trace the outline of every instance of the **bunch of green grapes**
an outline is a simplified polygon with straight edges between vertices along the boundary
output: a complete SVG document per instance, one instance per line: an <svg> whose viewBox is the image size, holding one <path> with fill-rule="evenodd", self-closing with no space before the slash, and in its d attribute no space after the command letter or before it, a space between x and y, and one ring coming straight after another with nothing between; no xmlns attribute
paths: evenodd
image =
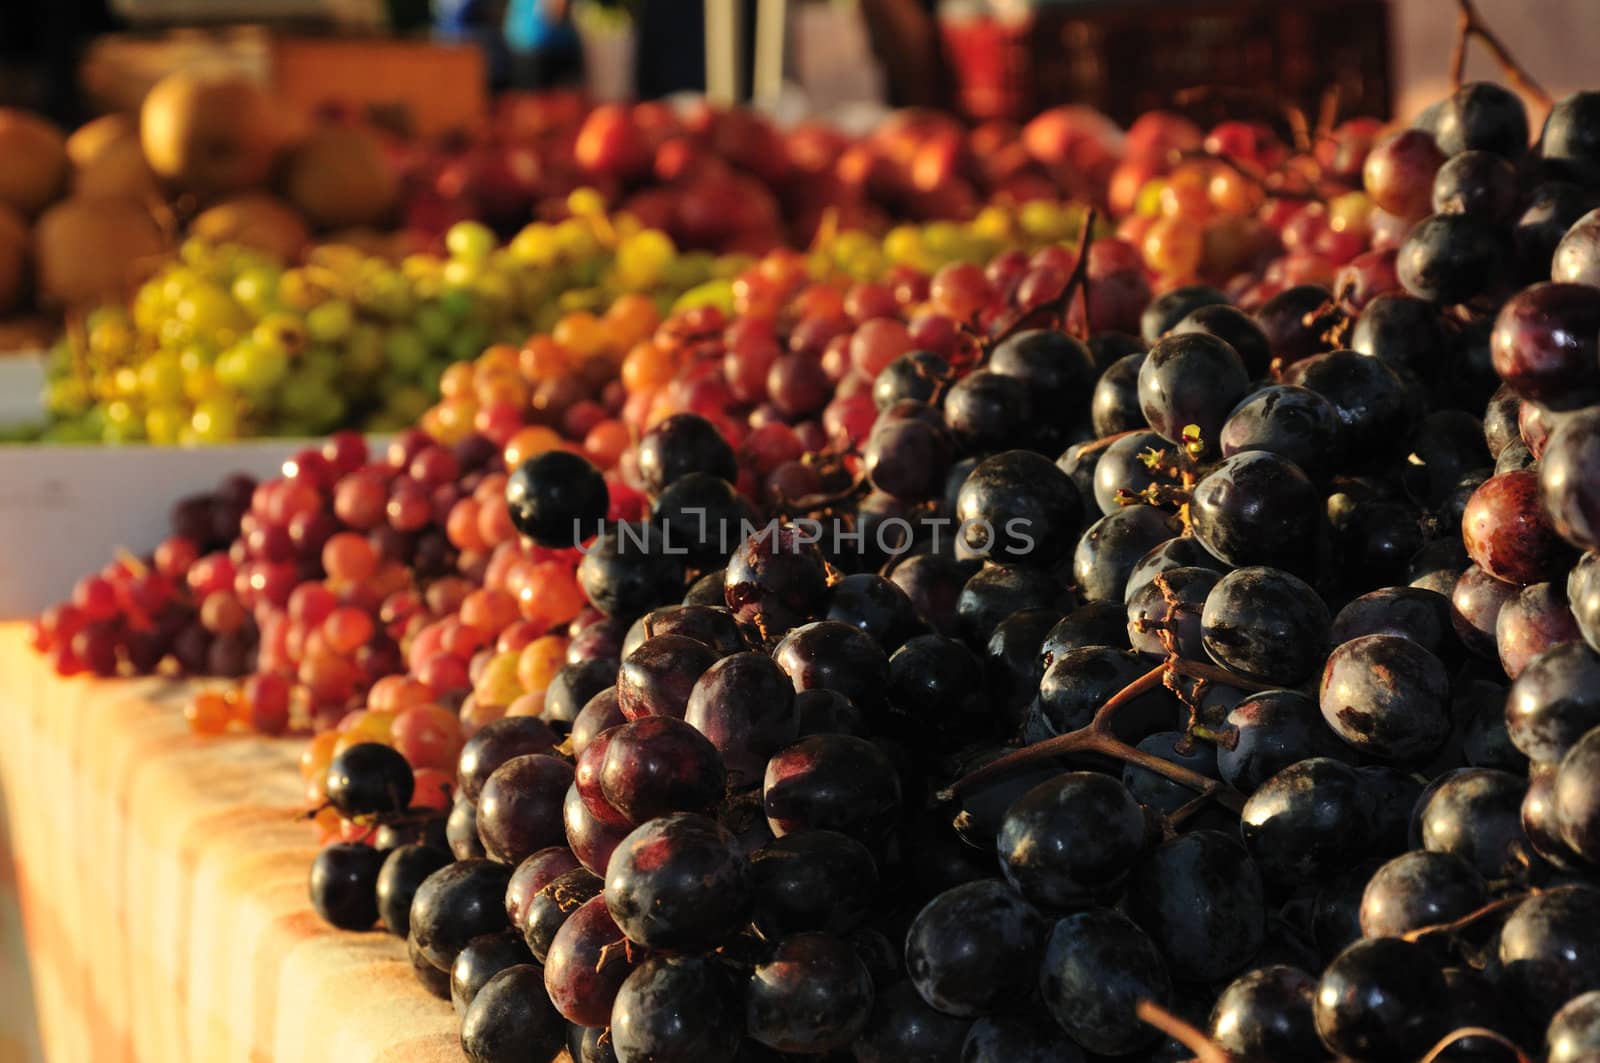
<svg viewBox="0 0 1600 1063"><path fill-rule="evenodd" d="M451 364L472 359L493 343L517 344L574 310L607 306L620 293L649 292L665 305L711 276L710 256L680 256L667 237L626 216L606 217L598 196L580 191L572 196L573 217L557 224L531 224L502 247L481 223L459 222L446 234L446 255L413 254L397 262L343 245L319 245L298 265L286 268L247 248L188 240L175 260L139 289L127 307L107 306L88 314L52 350L45 399L51 422L42 438L62 442L202 444L263 435L312 436L351 426L382 433L412 425L438 398L440 377Z"/></svg>

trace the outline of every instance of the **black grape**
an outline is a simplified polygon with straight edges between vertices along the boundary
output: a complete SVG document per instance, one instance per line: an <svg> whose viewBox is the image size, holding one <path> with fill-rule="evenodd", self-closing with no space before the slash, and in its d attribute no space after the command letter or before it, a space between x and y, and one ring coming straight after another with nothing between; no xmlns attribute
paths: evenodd
<svg viewBox="0 0 1600 1063"><path fill-rule="evenodd" d="M1200 620L1204 648L1216 662L1251 679L1283 686L1297 685L1313 675L1323 662L1329 637L1330 619L1326 605L1308 584L1287 572L1268 567L1241 568L1224 576L1208 594Z"/></svg>
<svg viewBox="0 0 1600 1063"><path fill-rule="evenodd" d="M1158 1039L1155 1030L1138 1019L1135 1008L1143 1000L1166 1006L1172 993L1171 977L1155 944L1136 924L1114 910L1094 908L1058 920L1049 936L1040 969L1040 988L1046 1007L1072 1039L1090 1051L1107 1055L1126 1055Z"/></svg>
<svg viewBox="0 0 1600 1063"><path fill-rule="evenodd" d="M1001 864L1007 880L1036 905L1048 910L1082 906L1116 888L1131 868L1146 842L1146 821L1140 806L1120 783L1108 777L1088 772L1070 772L1029 790L1007 811L998 840Z"/></svg>
<svg viewBox="0 0 1600 1063"><path fill-rule="evenodd" d="M927 903L912 922L906 938L906 971L924 1000L946 1014L968 1017L989 1013L1030 988L1043 943L1046 924L1040 914L1011 887L995 879L984 879L948 889Z"/></svg>

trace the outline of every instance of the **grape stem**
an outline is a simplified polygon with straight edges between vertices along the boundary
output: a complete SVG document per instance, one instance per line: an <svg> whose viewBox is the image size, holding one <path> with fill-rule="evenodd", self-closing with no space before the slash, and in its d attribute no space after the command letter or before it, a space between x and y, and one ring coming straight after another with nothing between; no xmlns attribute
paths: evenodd
<svg viewBox="0 0 1600 1063"><path fill-rule="evenodd" d="M1031 309L1019 310L995 336L984 345L984 356L1021 330L1023 325L1041 314L1058 328L1063 326L1069 316L1074 294L1081 294L1084 326L1088 330L1088 256L1093 238L1093 227L1099 217L1095 207L1087 207L1075 252L1076 260L1072 271L1059 294L1053 300Z"/></svg>
<svg viewBox="0 0 1600 1063"><path fill-rule="evenodd" d="M1535 889L1502 897L1456 919L1444 923L1434 924L1416 928L1401 935L1402 939L1411 942L1416 942L1425 936L1437 933L1447 933L1462 929L1487 916L1516 905L1542 891Z"/></svg>
<svg viewBox="0 0 1600 1063"><path fill-rule="evenodd" d="M937 795L940 801L951 800L959 793L977 783L1025 765L1071 753L1098 753L1148 770L1196 791L1200 798L1214 800L1237 813L1242 807L1245 797L1223 783L1130 745L1110 733L1110 722L1115 713L1145 694L1160 687L1169 669L1188 662L1164 662L1135 679L1109 698L1085 727L1028 746L994 760L957 779ZM1231 676L1224 670L1199 665L1210 673Z"/></svg>
<svg viewBox="0 0 1600 1063"><path fill-rule="evenodd" d="M1450 1031L1421 1058L1420 1063L1434 1063L1447 1048L1459 1041L1469 1037L1477 1037L1492 1041L1512 1052L1518 1063L1533 1063L1530 1059L1515 1042L1492 1030L1483 1027L1467 1026Z"/></svg>
<svg viewBox="0 0 1600 1063"><path fill-rule="evenodd" d="M1140 1020L1172 1038L1194 1053L1195 1063L1235 1063L1235 1057L1217 1046L1198 1029L1164 1008L1148 1000L1142 1000L1137 1003L1136 1014Z"/></svg>
<svg viewBox="0 0 1600 1063"><path fill-rule="evenodd" d="M1553 98L1516 60L1496 33L1484 23L1471 0L1457 0L1458 12L1457 36L1451 57L1450 73L1452 86L1457 90L1463 86L1467 48L1471 38L1476 36L1495 59L1505 76L1518 90L1548 111L1554 104Z"/></svg>

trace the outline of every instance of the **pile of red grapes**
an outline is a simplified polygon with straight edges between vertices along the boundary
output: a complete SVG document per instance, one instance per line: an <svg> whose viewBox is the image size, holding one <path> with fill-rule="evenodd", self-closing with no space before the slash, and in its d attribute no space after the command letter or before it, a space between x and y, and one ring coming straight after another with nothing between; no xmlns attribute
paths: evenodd
<svg viewBox="0 0 1600 1063"><path fill-rule="evenodd" d="M249 675L239 688L196 698L198 729L316 730L302 765L325 839L309 879L312 905L334 927L403 937L420 984L455 1006L468 1059L707 1063L815 1058L863 1063L1078 1063L1082 1061L1596 1063L1600 1038L1600 92L1559 101L1534 144L1524 104L1505 88L1476 82L1376 143L1367 124L1300 157L1262 131L1203 140L1257 242L1236 276L1162 275L1150 263L1152 222L1034 253L833 287L791 252L768 255L735 282L736 313L701 306L653 323L615 351L621 377L443 440L408 432L375 459L352 437L297 457L277 482L235 483L180 508L175 535L151 561L121 560L40 622L39 641L63 671ZM1328 205L1276 196L1282 174L1324 158ZM515 373L519 355L500 350L473 371Z"/></svg>

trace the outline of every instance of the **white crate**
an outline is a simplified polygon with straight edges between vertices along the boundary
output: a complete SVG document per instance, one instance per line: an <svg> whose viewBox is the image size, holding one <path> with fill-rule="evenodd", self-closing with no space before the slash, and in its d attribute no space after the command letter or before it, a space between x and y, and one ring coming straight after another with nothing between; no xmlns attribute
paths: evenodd
<svg viewBox="0 0 1600 1063"><path fill-rule="evenodd" d="M105 566L119 546L140 554L151 551L169 532L169 514L174 503L183 496L212 489L228 475L239 471L261 479L278 474L284 458L321 440L271 439L221 446L188 448L141 446L53 445L0 445L0 620L28 617L69 595L77 578Z"/></svg>

